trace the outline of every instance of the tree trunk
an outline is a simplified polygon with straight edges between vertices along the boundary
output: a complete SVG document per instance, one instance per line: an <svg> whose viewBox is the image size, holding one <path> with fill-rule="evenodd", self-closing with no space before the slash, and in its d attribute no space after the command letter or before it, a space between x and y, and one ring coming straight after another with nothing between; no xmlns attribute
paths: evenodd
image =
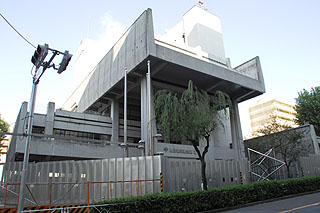
<svg viewBox="0 0 320 213"><path fill-rule="evenodd" d="M204 159L200 159L201 163L201 174L202 178L203 190L208 190L207 180L206 175L206 171L205 173L206 169L206 163Z"/></svg>
<svg viewBox="0 0 320 213"><path fill-rule="evenodd" d="M287 178L291 178L290 169L290 165L286 165L287 171Z"/></svg>
<svg viewBox="0 0 320 213"><path fill-rule="evenodd" d="M204 150L201 156L201 153L197 145L196 141L191 141L193 146L195 150L198 155L199 159L201 163L201 176L202 180L203 190L207 190L208 189L206 175L206 167L205 156L208 151L209 144L207 142L207 145Z"/></svg>

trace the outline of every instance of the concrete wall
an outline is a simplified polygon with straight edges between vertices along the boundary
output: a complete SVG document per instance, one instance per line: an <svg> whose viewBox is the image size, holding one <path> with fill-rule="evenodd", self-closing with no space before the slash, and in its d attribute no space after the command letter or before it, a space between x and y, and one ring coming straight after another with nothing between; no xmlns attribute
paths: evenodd
<svg viewBox="0 0 320 213"><path fill-rule="evenodd" d="M219 17L197 6L195 6L188 11L188 12L184 14L183 19L176 25L172 28L167 31L160 39L177 46L185 48L191 47L190 50L198 53L206 57L220 62L227 65L227 60L225 54L222 32L221 21Z"/></svg>
<svg viewBox="0 0 320 213"><path fill-rule="evenodd" d="M250 139L245 141L251 142L251 141L255 142L254 141L260 142L267 143L269 137L272 138L272 135L275 134L287 134L287 132L295 132L295 131L299 132L304 136L300 139L300 143L302 143L309 149L307 154L314 154L318 155L320 154L318 141L315 132L313 125L306 125L295 128L276 133L274 133L271 135L263 136L255 138Z"/></svg>
<svg viewBox="0 0 320 213"><path fill-rule="evenodd" d="M151 9L146 9L141 15L125 33L115 44L97 65L93 71L83 83L65 103L62 108L70 110L76 106L76 112L83 112L106 92L122 79L124 78L124 72L126 67L129 72L132 70L148 56L155 48L152 15Z"/></svg>
<svg viewBox="0 0 320 213"><path fill-rule="evenodd" d="M110 117L81 113L58 110L54 110L54 103L49 103L48 106L47 114L34 114L33 126L39 128L44 128L44 133L41 134L33 133L30 149L30 160L34 159L32 155L39 155L51 157L62 157L79 159L90 159L119 157L123 156L123 150L119 147L120 141L111 141L112 129L112 122ZM11 143L9 148L7 161L11 162L15 160L17 155L24 153L26 137L21 135L26 132L27 116L27 102L23 102L22 106L13 132L20 135L12 137ZM105 136L109 136L109 139L104 139L82 138L71 136L59 136L54 133L55 130L71 131L97 134ZM128 121L128 136L132 138L140 138L140 128L136 127L140 125L140 122L132 121ZM137 156L141 155L141 151L136 148L137 144L128 143L130 144L129 151L130 156ZM119 129L119 136L123 136L123 120L120 120Z"/></svg>
<svg viewBox="0 0 320 213"><path fill-rule="evenodd" d="M47 109L47 114L35 114L33 125L44 129L44 133L39 134L33 133L30 150L30 161L40 161L42 160L32 156L47 156L44 161L52 160L61 159L91 159L114 158L123 156L123 150L119 145L123 140L124 131L123 130L123 119L119 119L119 126L115 128L110 117L98 115L58 110L54 110L54 103L50 102ZM219 126L211 138L209 152L206 158L209 160L220 159L238 159L237 149L231 149L230 146L233 142L231 135L230 119L223 120L224 127ZM192 158L194 159L198 157L192 145L184 145L161 143L155 139L154 154L162 153L166 156L171 157ZM136 121L128 120L128 132L129 156L139 156L143 155L142 151L137 148L138 142L141 138L141 121ZM13 137L9 151L9 155L8 162L16 161L16 156L21 156L25 149L25 137L24 136ZM18 134L22 134L26 131L27 115L27 102L23 102L14 131ZM94 134L109 135L107 139L98 140L73 136L55 134L56 130L81 132ZM200 151L205 145L205 141L200 141ZM119 129L113 132L113 128ZM115 142L113 138L119 139ZM117 137L111 135L115 133Z"/></svg>

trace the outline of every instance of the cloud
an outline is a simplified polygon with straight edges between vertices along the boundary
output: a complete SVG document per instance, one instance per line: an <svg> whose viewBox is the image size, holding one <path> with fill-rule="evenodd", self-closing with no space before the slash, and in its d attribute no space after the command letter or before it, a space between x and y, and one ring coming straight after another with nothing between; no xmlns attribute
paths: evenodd
<svg viewBox="0 0 320 213"><path fill-rule="evenodd" d="M98 41L100 47L107 51L115 44L115 43L125 31L126 27L121 23L113 18L110 13L106 12L101 18L101 26L103 29L102 33L97 37L99 38Z"/></svg>
<svg viewBox="0 0 320 213"><path fill-rule="evenodd" d="M126 27L121 23L113 18L110 13L106 12L100 19L101 34L97 35L98 40L94 40L86 38L82 41L80 46L77 51L74 62L74 87L78 87L81 82L83 81L99 62L108 52L121 36L125 31Z"/></svg>

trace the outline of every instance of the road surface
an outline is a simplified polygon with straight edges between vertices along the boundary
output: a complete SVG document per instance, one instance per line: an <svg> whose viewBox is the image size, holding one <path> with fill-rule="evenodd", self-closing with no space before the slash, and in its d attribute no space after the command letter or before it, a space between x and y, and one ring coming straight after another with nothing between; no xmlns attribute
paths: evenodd
<svg viewBox="0 0 320 213"><path fill-rule="evenodd" d="M320 211L320 191L319 193L315 193L296 197L270 202L259 204L252 206L226 211L228 213L249 213L253 212L258 213L276 213L274 212L281 213L319 213Z"/></svg>

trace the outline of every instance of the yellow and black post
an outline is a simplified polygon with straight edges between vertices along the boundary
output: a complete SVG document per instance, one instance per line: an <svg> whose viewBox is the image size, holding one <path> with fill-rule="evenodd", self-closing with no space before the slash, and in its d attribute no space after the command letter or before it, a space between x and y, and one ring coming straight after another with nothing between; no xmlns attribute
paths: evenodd
<svg viewBox="0 0 320 213"><path fill-rule="evenodd" d="M163 175L164 174L160 173L160 183L161 193L164 193L163 178Z"/></svg>

